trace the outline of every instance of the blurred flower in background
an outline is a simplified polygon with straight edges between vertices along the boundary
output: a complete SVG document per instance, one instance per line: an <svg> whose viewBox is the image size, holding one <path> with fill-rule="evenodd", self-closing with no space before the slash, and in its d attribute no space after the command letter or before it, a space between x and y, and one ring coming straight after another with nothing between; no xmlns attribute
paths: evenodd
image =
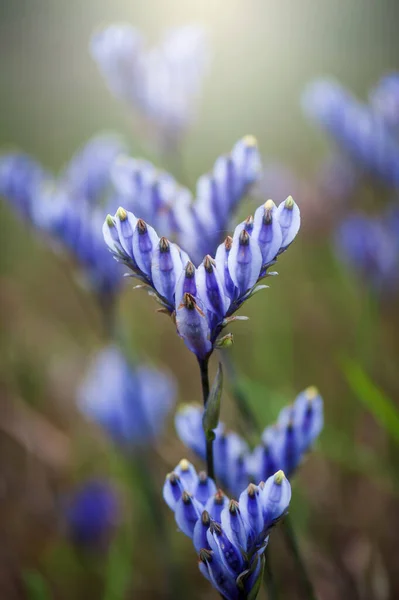
<svg viewBox="0 0 399 600"><path fill-rule="evenodd" d="M130 365L120 349L115 346L108 346L97 353L78 391L77 398L78 406L87 417L105 430L112 439L126 448L131 448L152 444L158 441L165 426L166 419L174 404L176 395L176 386L170 375L150 367L142 365Z"/></svg>
<svg viewBox="0 0 399 600"><path fill-rule="evenodd" d="M112 164L125 147L121 139L113 134L100 134L87 142L74 156L58 177L46 171L32 159L22 154L3 155L0 159L0 192L17 211L23 214L38 232L45 235L56 248L68 250L83 269L87 282L100 297L112 295L119 289L121 280L120 276L102 241L101 226L105 214L117 204L112 194L110 174Z"/></svg>
<svg viewBox="0 0 399 600"><path fill-rule="evenodd" d="M162 152L176 151L182 137L187 130L195 116L196 106L209 60L209 51L206 31L198 25L188 25L167 31L159 44L149 50L143 35L135 28L127 24L113 24L99 31L93 35L90 46L92 55L112 92L145 119L149 130L155 137Z"/></svg>
<svg viewBox="0 0 399 600"><path fill-rule="evenodd" d="M106 546L109 537L119 520L120 503L115 489L109 481L96 479L83 482L75 492L71 493L66 503L65 518L68 533L74 543L80 546L94 550L98 550Z"/></svg>

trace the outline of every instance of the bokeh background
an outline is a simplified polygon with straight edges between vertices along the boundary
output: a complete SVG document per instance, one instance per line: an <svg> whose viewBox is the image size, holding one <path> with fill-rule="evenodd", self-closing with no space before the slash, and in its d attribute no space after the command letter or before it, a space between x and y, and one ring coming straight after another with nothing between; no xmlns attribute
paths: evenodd
<svg viewBox="0 0 399 600"><path fill-rule="evenodd" d="M155 42L164 28L198 21L209 29L213 58L205 83L198 117L182 146L185 183L190 185L244 134L255 134L265 161L282 162L307 179L331 149L326 137L311 127L300 110L300 96L306 84L316 76L330 73L362 97L382 74L398 67L397 27L399 11L394 2L373 0L273 2L267 0L194 2L180 0L53 2L46 0L0 1L0 147L25 150L53 170L59 170L79 145L100 130L115 130L127 137L132 154L153 158L135 132L129 112L111 96L88 52L88 38L99 24L125 20L142 29ZM150 531L151 513L142 490L109 440L80 416L75 403L77 387L94 351L104 344L100 316L90 293L81 286L71 260L55 253L2 202L0 206L1 347L0 468L0 597L5 599L166 598L164 569L157 563L157 539ZM396 296L378 297L335 257L329 227L313 220L312 203L304 213L303 229L293 247L279 262L279 275L268 290L252 299L245 311L251 321L235 326L233 354L243 386L261 423L265 425L303 388L316 384L325 400L326 425L319 442L296 478L291 510L309 569L321 599L393 600L399 596L398 429L394 427L398 394L399 325ZM196 363L164 316L154 315L155 303L126 283L117 311L133 351L176 374L180 401L201 400ZM120 501L118 521L105 545L89 552L70 542L64 516L65 498L84 481L95 476L108 477L116 487ZM186 598L218 597L199 575L190 542L176 533L172 515L164 508L174 546L173 557ZM300 598L294 567L277 532L271 544L272 566L284 598ZM167 432L150 458L160 489L165 475L186 451L175 436L171 417ZM237 420L227 383L221 417L233 426ZM262 201L261 193L240 208L243 217ZM324 197L318 197L317 215L323 210ZM355 200L362 207L362 193Z"/></svg>

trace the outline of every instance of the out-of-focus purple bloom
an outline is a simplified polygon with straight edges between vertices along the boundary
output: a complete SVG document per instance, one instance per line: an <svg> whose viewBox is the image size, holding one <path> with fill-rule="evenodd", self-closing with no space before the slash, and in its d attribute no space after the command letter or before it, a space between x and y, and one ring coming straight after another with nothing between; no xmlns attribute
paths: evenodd
<svg viewBox="0 0 399 600"><path fill-rule="evenodd" d="M78 404L81 410L87 417L100 425L116 442L129 447L153 443L162 432L166 418L174 403L176 391L174 382L170 376L165 373L146 366L131 366L119 349L113 346L109 346L99 352L96 356L78 391Z"/></svg>
<svg viewBox="0 0 399 600"><path fill-rule="evenodd" d="M233 319L233 315L247 299L264 286L255 286L259 281L268 275L268 269L293 241L300 227L300 212L291 196L277 207L269 200L255 212L255 218L250 217L236 227L233 238L228 237L217 249L215 259L207 254L199 267L195 268L189 257L190 244L178 246L163 237L159 239L154 230L150 239L144 246L140 244L140 237L151 228L142 220L120 206L114 216L108 215L103 226L104 239L116 259L127 266L136 278L156 296L164 311L174 317L178 333L200 361L210 355L221 331ZM197 210L192 232L193 241L201 239L203 230L213 234L216 230L212 225L212 217L220 208L217 199L231 207L232 199L241 197L243 182L238 177L230 158L218 163L224 174L222 180L225 185L218 188L216 178L207 177L206 194L208 210L203 212L209 222L209 226L199 218L201 211ZM243 164L253 163L253 144L243 141L234 147ZM230 196L233 189L239 194ZM215 174L220 169L215 166Z"/></svg>
<svg viewBox="0 0 399 600"><path fill-rule="evenodd" d="M75 493L71 495L67 503L65 516L68 531L73 541L77 544L86 547L97 548L103 544L118 520L119 504L117 495L113 487L106 480L91 480L83 484Z"/></svg>
<svg viewBox="0 0 399 600"><path fill-rule="evenodd" d="M304 93L302 102L305 113L331 136L339 146L341 150L361 168L377 177L387 185L395 188L399 187L399 143L395 138L394 131L389 127L384 119L369 106L358 101L346 90L333 80L318 80L308 86Z"/></svg>
<svg viewBox="0 0 399 600"><path fill-rule="evenodd" d="M17 212L29 219L31 213L33 201L37 196L43 181L47 176L42 167L27 155L20 153L13 153L0 156L0 195L6 198L15 208Z"/></svg>
<svg viewBox="0 0 399 600"><path fill-rule="evenodd" d="M351 215L342 222L335 233L335 248L340 259L356 272L379 293L393 292L398 288L399 280L399 226L398 211L390 209L388 213L374 217L359 213Z"/></svg>
<svg viewBox="0 0 399 600"><path fill-rule="evenodd" d="M259 584L264 560L264 552L268 543L270 531L287 511L291 497L291 487L283 472L279 471L258 486L251 484L245 489L240 491L239 502L229 499L219 490L213 494L214 487L207 482L208 495L201 495L201 501L198 494L203 481L207 479L205 474L197 475L195 469L187 460L183 459L171 474L167 474L163 492L165 501L174 513L176 522L180 530L193 540L193 544L198 554L200 571L226 600L238 600L249 597L256 597L256 590ZM221 510L212 510L212 506L219 506ZM184 476L189 472L189 478Z"/></svg>
<svg viewBox="0 0 399 600"><path fill-rule="evenodd" d="M105 195L109 191L110 185L111 168L117 158L121 153L126 151L126 147L121 138L113 134L100 134L90 139L71 159L60 178L60 183L70 197L74 198L80 201L84 200L90 205L95 206L102 203L105 199Z"/></svg>
<svg viewBox="0 0 399 600"><path fill-rule="evenodd" d="M259 176L261 172L260 156L255 139L251 136L246 136L236 143L230 153L217 159L211 172L200 177L197 183L195 200L189 190L180 186L173 177L167 173L157 170L150 162L121 156L115 164L112 173L114 185L121 203L128 210L138 215L162 233L166 237L171 238L189 253L194 263L198 264L206 254L214 255L218 244L227 232L233 215L239 203Z"/></svg>
<svg viewBox="0 0 399 600"><path fill-rule="evenodd" d="M198 98L208 63L209 53L206 33L202 27L195 25L189 25L168 31L158 46L148 49L143 36L138 30L127 24L114 24L104 28L93 35L90 46L91 53L112 92L120 99L139 112L156 129L158 140L164 149L175 147L194 118Z"/></svg>
<svg viewBox="0 0 399 600"><path fill-rule="evenodd" d="M261 443L251 452L243 439L235 433L227 431L223 423L219 423L214 442L214 464L216 477L228 491L237 497L241 490L252 481L264 481L280 468L291 477L321 432L323 425L323 401L316 389L311 387L299 394L292 405L284 408L280 413L276 424L264 430ZM182 405L175 415L175 425L179 438L189 448L204 461L206 456L205 436L202 425L203 408L199 405Z"/></svg>
<svg viewBox="0 0 399 600"><path fill-rule="evenodd" d="M386 125L394 130L398 133L399 129L399 72L393 72L381 78L381 79L370 93L370 104L372 108L382 119Z"/></svg>
<svg viewBox="0 0 399 600"><path fill-rule="evenodd" d="M107 193L110 185L111 165L124 148L122 142L115 135L103 134L93 138L75 155L59 177L50 174L28 157L21 154L6 155L0 158L0 191L15 209L26 217L38 231L46 235L57 244L71 252L83 268L91 286L100 294L109 294L119 288L121 279L108 252L104 248L101 230L104 214L111 208L115 208L112 193ZM100 205L107 201L106 209Z"/></svg>

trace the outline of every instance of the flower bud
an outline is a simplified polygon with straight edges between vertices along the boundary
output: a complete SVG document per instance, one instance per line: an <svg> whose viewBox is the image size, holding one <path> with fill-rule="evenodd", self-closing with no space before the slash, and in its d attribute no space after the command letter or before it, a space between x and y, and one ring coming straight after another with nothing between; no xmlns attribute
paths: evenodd
<svg viewBox="0 0 399 600"><path fill-rule="evenodd" d="M197 274L197 282L198 292L204 303L206 309L216 314L219 320L223 318L230 304L229 298L225 296L222 280L217 270L215 263L211 257L207 255L202 264L198 267Z"/></svg>
<svg viewBox="0 0 399 600"><path fill-rule="evenodd" d="M268 200L264 205L258 208L255 212L254 227L253 236L257 241L262 254L262 266L269 264L277 255L282 244L283 236L277 213L277 208L272 200Z"/></svg>
<svg viewBox="0 0 399 600"><path fill-rule="evenodd" d="M133 245L132 247L133 232L137 222L137 218L131 213L127 211L123 208L119 207L114 217L114 221L116 228L118 232L119 238L120 243L124 251L128 256L134 260Z"/></svg>
<svg viewBox="0 0 399 600"><path fill-rule="evenodd" d="M191 261L187 261L179 278L176 285L175 300L176 305L179 306L185 293L188 293L195 297L197 296L197 271L194 265Z"/></svg>
<svg viewBox="0 0 399 600"><path fill-rule="evenodd" d="M220 488L208 501L205 508L208 512L213 520L220 523L221 518L221 514L225 506L228 506L229 500Z"/></svg>
<svg viewBox="0 0 399 600"><path fill-rule="evenodd" d="M299 208L291 196L289 196L286 200L280 204L277 210L277 215L282 231L282 239L281 250L285 250L292 242L298 233L300 226L300 213Z"/></svg>
<svg viewBox="0 0 399 600"><path fill-rule="evenodd" d="M200 359L204 358L212 349L212 344L210 340L210 328L206 317L203 311L199 306L195 298L190 293L184 293L183 299L176 312L176 324L178 333L183 339L188 348Z"/></svg>
<svg viewBox="0 0 399 600"><path fill-rule="evenodd" d="M218 246L216 253L215 260L217 269L223 283L224 287L225 294L230 298L230 300L234 299L236 287L231 277L228 266L228 259L232 244L233 240L229 235L223 243Z"/></svg>
<svg viewBox="0 0 399 600"><path fill-rule="evenodd" d="M151 276L151 265L153 253L154 250L159 243L159 238L154 229L145 223L142 219L138 219L133 234L133 252L135 260L140 270L148 276Z"/></svg>
<svg viewBox="0 0 399 600"><path fill-rule="evenodd" d="M203 471L199 473L196 484L194 490L194 496L199 502L205 506L209 498L215 494L217 490L215 483L211 478L207 476L206 472Z"/></svg>
<svg viewBox="0 0 399 600"><path fill-rule="evenodd" d="M199 556L199 567L201 572L212 584L221 595L223 598L230 599L238 599L238 589L235 582L235 578L227 572L223 564L214 553L205 549L201 549Z"/></svg>
<svg viewBox="0 0 399 600"><path fill-rule="evenodd" d="M249 529L242 516L238 502L234 500L230 500L229 504L223 510L221 514L221 524L223 529L230 540L243 550L245 551L247 548Z"/></svg>
<svg viewBox="0 0 399 600"><path fill-rule="evenodd" d="M197 474L195 468L187 459L183 458L175 468L174 472L179 476L184 490L192 493L196 487L197 483Z"/></svg>
<svg viewBox="0 0 399 600"><path fill-rule="evenodd" d="M174 472L167 474L165 481L163 489L163 497L167 505L174 511L177 503L181 496L184 490L181 480L178 474Z"/></svg>
<svg viewBox="0 0 399 600"><path fill-rule="evenodd" d="M166 238L162 237L153 252L151 271L151 275L154 287L159 294L167 301L170 306L174 304L175 285L183 269L179 252L176 245L169 242Z"/></svg>
<svg viewBox="0 0 399 600"><path fill-rule="evenodd" d="M268 478L261 493L261 501L263 510L264 524L264 529L268 530L276 520L282 517L287 510L291 499L291 487L289 482L285 476L284 472L280 470L272 476Z"/></svg>
<svg viewBox="0 0 399 600"><path fill-rule="evenodd" d="M211 549L208 542L207 536L207 532L211 523L211 519L208 512L204 510L201 515L194 527L193 536L193 544L198 554L203 548L209 550Z"/></svg>
<svg viewBox="0 0 399 600"><path fill-rule="evenodd" d="M194 528L197 521L201 516L203 509L202 505L190 494L188 492L184 491L179 501L177 502L175 510L175 520L180 530L189 537L193 537Z"/></svg>
<svg viewBox="0 0 399 600"><path fill-rule="evenodd" d="M240 224L235 231L233 242L228 259L228 267L231 278L239 291L239 295L242 296L250 289L254 286L260 274L262 265L262 255L256 240L251 237L246 230L241 228L240 232Z"/></svg>
<svg viewBox="0 0 399 600"><path fill-rule="evenodd" d="M261 498L261 491L259 487L251 483L246 490L240 495L239 504L240 510L243 517L254 531L256 535L259 535L263 529L264 522Z"/></svg>

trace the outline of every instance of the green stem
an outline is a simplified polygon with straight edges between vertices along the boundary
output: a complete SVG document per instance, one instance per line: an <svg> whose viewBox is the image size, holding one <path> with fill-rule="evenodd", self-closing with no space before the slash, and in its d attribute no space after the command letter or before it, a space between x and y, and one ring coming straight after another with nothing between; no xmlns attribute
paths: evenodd
<svg viewBox="0 0 399 600"><path fill-rule="evenodd" d="M210 391L209 376L209 357L199 360L198 359L200 370L201 380L203 399L203 403L205 409L206 407L209 396ZM206 439L206 455L207 473L210 478L215 479L214 469L213 450L213 439Z"/></svg>

